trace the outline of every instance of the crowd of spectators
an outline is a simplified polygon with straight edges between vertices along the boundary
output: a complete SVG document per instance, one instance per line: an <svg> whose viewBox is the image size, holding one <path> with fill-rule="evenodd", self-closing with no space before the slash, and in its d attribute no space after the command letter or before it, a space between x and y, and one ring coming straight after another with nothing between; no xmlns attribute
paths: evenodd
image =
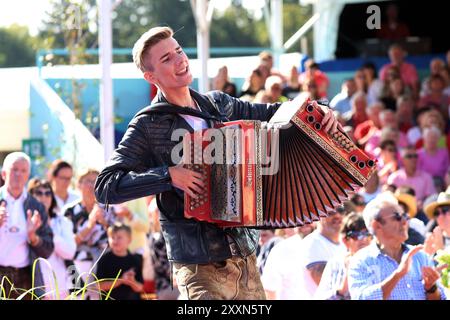
<svg viewBox="0 0 450 320"><path fill-rule="evenodd" d="M305 71L300 73L294 65L286 76L273 68L273 56L268 52L261 52L259 63L239 90L229 77L227 67L222 67L213 81L214 88L247 101L265 103L284 102L305 91L312 98L327 104L333 109L343 128L361 149L377 160L377 168L371 179L347 202L320 221L293 229L261 231L257 263L268 299L445 299L448 295L438 279L444 266L437 266L433 258L439 250L450 250L450 172L449 168L450 132L449 122L450 94L449 60L431 59L429 74L420 82L415 65L405 62L406 53L400 45L394 43L389 50L390 62L378 70L372 62L365 63L343 82L339 93L333 97L328 96L329 78L312 58L305 62ZM158 211L154 197L139 199L106 208L95 201L94 184L99 172L91 169L75 174L71 164L58 158L49 168L46 177L30 178L30 159L25 153L16 152L8 155L3 164L1 177L5 185L0 188L0 275L6 275L25 288L32 288L31 275L34 259L41 256L37 270L41 275L34 284L40 285L40 296L49 299L63 299L75 294L84 299L101 299L109 290L111 299L142 299L150 291L157 299L176 299L179 291L171 284L171 270L158 224ZM9 297L18 297L22 293L6 286ZM100 275L108 281L96 282Z"/></svg>
<svg viewBox="0 0 450 320"><path fill-rule="evenodd" d="M343 128L360 148L377 161L376 171L369 181L352 196L345 209L338 210L329 217L313 224L316 230L305 237L296 233L281 238L276 236L278 230L273 230L270 240L262 241L258 261L268 299L446 299L448 294L438 278L444 266L438 265L434 258L439 250L450 252L450 165L449 161L450 141L450 85L449 76L450 58L446 61L436 58L431 60L428 74L421 80L414 65L405 61L406 51L398 44L393 44L389 49L390 62L378 70L373 63L367 62L354 72L354 76L343 81L340 92L334 97L327 96L328 77L313 60L308 60L305 72L297 75L297 81L287 80L296 72L284 77L276 74L266 77L278 77L277 85L284 80L281 92L289 92L289 98L306 91L312 99L330 100L329 106L333 109ZM334 218L336 223L334 233L324 233L329 220ZM251 101L270 102L275 100L257 100L258 92ZM261 84L261 91L268 95L266 88ZM344 217L336 220L335 215ZM254 72L265 65L261 64Z"/></svg>

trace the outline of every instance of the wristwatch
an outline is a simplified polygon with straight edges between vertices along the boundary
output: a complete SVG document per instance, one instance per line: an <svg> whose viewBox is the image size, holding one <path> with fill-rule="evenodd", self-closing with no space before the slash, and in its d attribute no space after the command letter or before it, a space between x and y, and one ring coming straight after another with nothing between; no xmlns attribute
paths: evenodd
<svg viewBox="0 0 450 320"><path fill-rule="evenodd" d="M427 294L431 294L435 292L436 292L437 288L438 288L436 284L436 283L430 288L425 290L425 291Z"/></svg>

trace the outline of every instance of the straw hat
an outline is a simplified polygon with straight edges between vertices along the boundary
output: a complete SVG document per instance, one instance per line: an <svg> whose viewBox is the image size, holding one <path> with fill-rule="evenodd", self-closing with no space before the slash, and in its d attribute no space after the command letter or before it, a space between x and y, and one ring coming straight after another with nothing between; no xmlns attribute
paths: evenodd
<svg viewBox="0 0 450 320"><path fill-rule="evenodd" d="M424 207L424 210L426 214L429 219L434 219L434 211L435 211L437 207L441 206L450 205L450 193L445 192L440 192L436 201L432 202Z"/></svg>
<svg viewBox="0 0 450 320"><path fill-rule="evenodd" d="M408 208L408 213L410 218L412 218L416 216L417 212L417 202L415 196L405 193L396 193L395 196L399 202L404 203Z"/></svg>

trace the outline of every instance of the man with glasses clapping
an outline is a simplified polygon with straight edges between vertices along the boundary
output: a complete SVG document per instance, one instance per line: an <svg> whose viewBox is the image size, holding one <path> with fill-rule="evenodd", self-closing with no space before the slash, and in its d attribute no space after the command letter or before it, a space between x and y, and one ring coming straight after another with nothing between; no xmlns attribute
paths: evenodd
<svg viewBox="0 0 450 320"><path fill-rule="evenodd" d="M368 229L374 236L374 240L370 245L356 253L350 262L348 274L348 285L351 298L359 300L433 300L446 299L443 287L439 282L440 272L446 265L435 267L430 257L423 250L423 245L412 247L404 243L408 237L408 214L404 212L393 194L389 192L384 192L378 196L367 205L363 212L364 221Z"/></svg>

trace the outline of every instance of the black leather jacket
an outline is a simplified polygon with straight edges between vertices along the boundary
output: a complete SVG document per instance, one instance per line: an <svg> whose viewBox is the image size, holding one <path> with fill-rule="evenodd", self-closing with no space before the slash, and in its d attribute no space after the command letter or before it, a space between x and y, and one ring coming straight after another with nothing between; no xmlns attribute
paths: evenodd
<svg viewBox="0 0 450 320"><path fill-rule="evenodd" d="M180 142L171 140L172 132L176 129L182 128L191 132L192 128L181 116L171 113L155 113L150 111L138 113L132 120L122 140L109 161L98 177L95 186L96 197L99 202L107 205L119 203L150 195L157 194L157 203L161 213L160 219L162 231L167 245L168 259L173 262L182 263L196 263L200 264L224 260L232 256L226 235L230 236L237 244L243 256L247 256L255 251L259 234L257 230L245 228L220 228L213 224L184 218L184 192L172 186L168 167L175 165L171 159L172 148ZM206 96L191 89L191 95L201 107L202 112L192 110L200 115L208 115L217 117L222 121L245 119L268 121L278 108L280 104L254 104L245 102L218 91L209 92ZM152 102L167 102L161 93ZM213 120L207 120L209 126L213 126Z"/></svg>

